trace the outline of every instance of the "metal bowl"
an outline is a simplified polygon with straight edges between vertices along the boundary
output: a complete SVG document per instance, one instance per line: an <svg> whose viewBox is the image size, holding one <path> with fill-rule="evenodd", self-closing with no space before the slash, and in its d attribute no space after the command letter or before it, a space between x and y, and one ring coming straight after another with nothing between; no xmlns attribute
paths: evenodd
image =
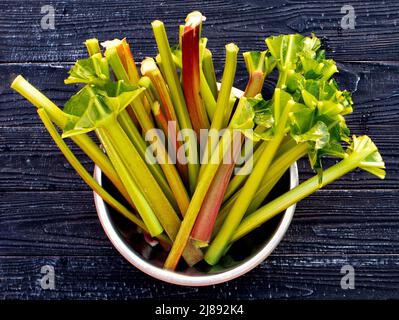
<svg viewBox="0 0 399 320"><path fill-rule="evenodd" d="M294 204L283 213L277 216L235 243L228 251L227 258L221 261L218 265L211 268L204 263L193 268L181 267L173 272L161 268L167 254L158 248L158 251L144 241L143 236L137 228L106 204L101 197L94 193L95 205L100 222L106 234L119 253L133 265L145 273L155 278L172 284L190 286L206 286L226 282L241 276L257 266L267 258L281 241L291 222L295 209ZM270 200L298 185L298 170L295 162L275 187L265 201ZM95 166L94 175L96 181L111 193L116 191L103 175L99 167ZM233 88L235 96L239 97L244 93L240 90ZM118 197L118 193L113 195Z"/></svg>
<svg viewBox="0 0 399 320"><path fill-rule="evenodd" d="M264 243L259 246L245 258L239 261L236 261L235 265L225 266L222 265L209 271L203 271L190 268L173 272L162 269L159 257L153 258L143 255L141 250L135 250L131 235L127 236L120 226L126 225L127 221L123 221L123 223L118 223L119 215L115 212L105 203L101 197L94 193L95 206L102 226L106 234L119 253L133 265L145 273L157 279L177 285L194 286L207 286L229 281L246 273L257 266L267 258L281 241L291 222L295 209L295 204L288 208L284 213L279 215L277 221L275 221L270 234L265 235ZM289 185L291 189L298 185L298 172L296 163L289 169ZM95 166L94 177L99 184L103 183L103 176L99 167ZM135 231L134 225L129 226ZM151 246L147 244L149 250L151 250ZM270 221L265 224L273 223Z"/></svg>

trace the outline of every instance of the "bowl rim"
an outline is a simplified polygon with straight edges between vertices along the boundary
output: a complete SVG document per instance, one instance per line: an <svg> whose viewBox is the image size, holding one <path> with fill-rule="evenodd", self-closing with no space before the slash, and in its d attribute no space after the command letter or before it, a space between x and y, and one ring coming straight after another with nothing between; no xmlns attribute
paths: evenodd
<svg viewBox="0 0 399 320"><path fill-rule="evenodd" d="M96 209L102 228L113 245L122 256L131 264L143 272L159 280L176 285L189 286L206 286L218 284L232 280L248 272L256 267L266 259L274 250L283 238L292 220L295 211L296 203L285 210L283 217L272 237L260 251L244 262L235 267L219 273L204 275L187 275L177 272L166 270L153 265L142 258L130 247L115 229L110 217L108 208L103 200L97 193L93 192ZM299 181L297 163L295 162L290 168L290 190L298 185ZM101 186L102 182L101 169L96 165L94 171L94 178Z"/></svg>

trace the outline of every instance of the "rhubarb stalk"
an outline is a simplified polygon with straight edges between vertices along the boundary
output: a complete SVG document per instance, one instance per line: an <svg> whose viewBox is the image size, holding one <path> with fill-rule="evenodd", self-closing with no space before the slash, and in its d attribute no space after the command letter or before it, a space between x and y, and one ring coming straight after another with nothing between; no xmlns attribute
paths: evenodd
<svg viewBox="0 0 399 320"><path fill-rule="evenodd" d="M208 243L210 239L215 221L222 203L232 175L239 152L241 149L242 135L239 133L237 138L232 145L234 155L231 162L221 164L209 190L203 204L192 233L192 238L193 238L199 241L204 245ZM260 53L244 53L244 56L250 76L244 95L246 97L252 97L261 92L266 74L265 57L266 52ZM230 116L228 113L224 118L225 123L228 123Z"/></svg>
<svg viewBox="0 0 399 320"><path fill-rule="evenodd" d="M302 183L298 186L275 199L251 214L243 220L231 239L231 241L235 241L239 239L272 218L292 205L305 198L324 186L332 182L358 167L371 173L382 179L385 177L385 165L377 148L368 136L361 136L359 137L354 137L352 145L349 148L347 156L342 160L328 169L323 171L323 177L321 183L319 177L315 176Z"/></svg>
<svg viewBox="0 0 399 320"><path fill-rule="evenodd" d="M169 92L163 77L160 71L152 58L147 58L142 61L141 71L143 75L148 76L153 84L160 99L163 114L165 115L166 119L170 124L175 123L173 130L175 132L169 132L173 135L168 137L173 145L174 151L176 151L183 146L182 142L178 138L178 133L180 130L176 115L171 98L170 97ZM188 169L186 165L180 162L177 162L177 167L184 181L188 181Z"/></svg>
<svg viewBox="0 0 399 320"><path fill-rule="evenodd" d="M177 73L173 60L171 51L164 25L161 21L157 20L152 22L152 27L160 55L163 62L164 72L165 79L170 90L171 96L178 120L181 129L192 129L192 126L185 101L183 92ZM197 182L199 167L197 159L197 148L196 141L191 141L192 139L188 138L189 140L184 144L188 146L189 150L186 154L188 162L188 170L190 189L191 193L194 192Z"/></svg>
<svg viewBox="0 0 399 320"><path fill-rule="evenodd" d="M50 119L60 128L63 130L68 120L68 116L50 100L20 75L15 78L11 85L11 87L29 101L37 108L44 108ZM104 153L87 134L83 134L72 137L72 140L82 149L84 153L88 155L91 160L99 166L102 171L110 180L127 201L134 207L134 205L111 163Z"/></svg>
<svg viewBox="0 0 399 320"><path fill-rule="evenodd" d="M210 50L209 49L205 49L203 58L202 63L203 75L204 73L205 78L210 89L216 101L218 94L218 90L216 80L216 76L213 63L212 54Z"/></svg>
<svg viewBox="0 0 399 320"><path fill-rule="evenodd" d="M280 115L277 126L276 124L274 137L269 141L267 146L261 156L262 161L259 161L255 166L250 176L249 176L231 210L218 234L212 242L205 256L205 260L210 264L213 265L219 261L236 229L240 223L248 207L262 180L262 178L267 171L282 140L286 132L288 116L295 102L293 100L289 100L284 107L281 105L280 96L280 90L276 88L274 96L274 110Z"/></svg>
<svg viewBox="0 0 399 320"><path fill-rule="evenodd" d="M219 133L223 126L224 122L227 117L231 112L231 105L229 102L235 74L236 69L238 48L235 44L231 43L226 46L226 59L225 66L223 74L221 86L216 105L216 110L212 121L206 146L204 152L202 162L206 166L216 145L217 145L218 141L214 136L215 133ZM200 173L200 178L202 175L202 171L204 170L204 166L201 166Z"/></svg>
<svg viewBox="0 0 399 320"><path fill-rule="evenodd" d="M182 72L183 88L187 106L193 127L199 137L200 129L209 129L209 122L205 108L200 95L200 50L199 46L201 35L201 26L204 18L200 12L196 11L189 14L186 19L186 22L182 36Z"/></svg>
<svg viewBox="0 0 399 320"><path fill-rule="evenodd" d="M96 182L92 176L88 172L74 155L67 145L58 133L52 122L46 112L43 108L39 108L37 111L44 125L54 141L66 158L71 165L76 171L79 175L89 186L96 193L106 202L120 213L139 227L144 231L149 232L149 231L145 224L136 215L131 212L124 206L114 198ZM159 234L156 236L161 240L165 242L170 243L170 241L165 235Z"/></svg>
<svg viewBox="0 0 399 320"><path fill-rule="evenodd" d="M225 192L230 178L234 168L234 164L238 156L241 149L241 133L235 132L237 133L233 138L233 151L229 150L231 154L227 163L221 164L211 184L204 200L192 231L191 237L199 242L201 246L207 245L210 239L212 232L223 198Z"/></svg>
<svg viewBox="0 0 399 320"><path fill-rule="evenodd" d="M214 151L208 164L204 167L203 176L199 181L194 193L187 211L173 245L171 250L164 265L164 268L174 270L178 263L184 249L189 241L190 235L205 197L221 163L231 144L231 138L233 135L233 129L238 121L240 120L243 110L248 106L244 103L238 105L228 128L224 132L217 146Z"/></svg>

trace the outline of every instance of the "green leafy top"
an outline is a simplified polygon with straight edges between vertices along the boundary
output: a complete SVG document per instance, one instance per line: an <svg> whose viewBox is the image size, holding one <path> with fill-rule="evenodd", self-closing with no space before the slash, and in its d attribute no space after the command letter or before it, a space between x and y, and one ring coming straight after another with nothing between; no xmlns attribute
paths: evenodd
<svg viewBox="0 0 399 320"><path fill-rule="evenodd" d="M64 80L65 84L81 83L92 84L99 86L103 86L110 81L110 73L108 63L106 58L102 57L101 53L97 53L86 59L81 59L77 61L74 65L69 71L69 77Z"/></svg>
<svg viewBox="0 0 399 320"><path fill-rule="evenodd" d="M252 74L257 71L262 73L265 77L272 72L276 65L276 61L274 57L270 53L267 49L266 51L251 51L243 53L244 60L249 74Z"/></svg>
<svg viewBox="0 0 399 320"><path fill-rule="evenodd" d="M140 88L126 84L122 81L116 82L109 82L101 88L95 86L87 85L76 94L69 99L65 105L64 112L70 115L69 120L66 125L63 132L63 137L67 137L88 132L105 125L109 119L115 119L120 112L125 108L146 89Z"/></svg>
<svg viewBox="0 0 399 320"><path fill-rule="evenodd" d="M297 34L273 36L266 39L266 43L271 54L275 58L279 76L277 87L282 89L293 98L296 103L290 113L289 118L289 134L298 143L307 142L309 147L308 153L311 167L317 171L321 178L322 168L321 158L326 155L344 157L345 153L341 143L351 143L351 137L344 116L352 112L352 101L349 91L340 91L335 80L331 78L338 70L334 61L325 57L325 52L321 48L320 40L314 35L307 37ZM274 119L278 123L277 114L273 110ZM267 131L263 135L270 137ZM271 106L276 105L272 102Z"/></svg>
<svg viewBox="0 0 399 320"><path fill-rule="evenodd" d="M304 37L299 34L291 34L289 35L285 35L273 36L269 37L265 40L269 50L271 54L276 60L278 69L281 70L295 69L298 59L298 53L303 47L303 41Z"/></svg>
<svg viewBox="0 0 399 320"><path fill-rule="evenodd" d="M376 146L372 140L367 136L361 136L359 137L353 136L352 142L350 146L348 147L346 157L357 157L360 162L359 168L369 172L374 175L384 180L386 174L385 169L385 164Z"/></svg>
<svg viewBox="0 0 399 320"><path fill-rule="evenodd" d="M63 133L63 137L67 137L88 132L105 125L109 119L115 118L119 113L146 89L128 84L122 80L118 81L113 81L110 76L108 60L99 53L91 56L90 58L78 60L69 72L69 76L64 83L85 83L86 85L66 102L63 112L67 114L69 119L66 124Z"/></svg>

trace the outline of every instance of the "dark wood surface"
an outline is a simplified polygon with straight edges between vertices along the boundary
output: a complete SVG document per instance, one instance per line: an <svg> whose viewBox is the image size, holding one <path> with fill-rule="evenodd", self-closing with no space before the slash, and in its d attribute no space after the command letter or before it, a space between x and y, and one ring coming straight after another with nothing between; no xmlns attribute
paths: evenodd
<svg viewBox="0 0 399 320"><path fill-rule="evenodd" d="M50 1L56 10L55 30L40 29L41 9L45 1L4 1L0 3L0 295L0 299L133 299L152 298L169 299L194 298L223 299L295 298L314 299L373 299L399 298L399 106L399 3L395 1L351 1L357 17L355 30L344 30L340 28L341 8L347 1L151 1ZM131 41L136 60L155 54L155 45L150 26L152 20L158 18L165 22L171 39L176 39L177 26L192 9L199 9L209 18L203 28L214 54L217 73L221 74L225 44L234 40L242 51L263 48L265 37L271 34L299 32L306 34L314 32L321 37L329 55L338 61L340 72L338 79L341 85L352 91L356 107L348 122L353 133L370 135L379 147L387 166L387 180L381 181L364 172L351 173L298 204L294 219L286 236L271 256L262 265L241 278L225 284L204 288L177 287L156 281L143 274L127 263L114 249L103 232L96 216L92 194L62 157L40 123L32 106L8 88L16 74L22 74L58 104L62 105L75 88L62 83L72 61L85 56L84 39L95 36L102 40L125 36ZM39 284L41 266L46 264L55 266L56 290L42 290ZM351 264L355 270L355 290L341 290L341 266ZM241 57L234 86L244 88L246 81L245 69ZM299 162L301 181L313 174L304 160ZM88 169L93 165L74 148ZM266 93L273 88L273 77L266 82Z"/></svg>

